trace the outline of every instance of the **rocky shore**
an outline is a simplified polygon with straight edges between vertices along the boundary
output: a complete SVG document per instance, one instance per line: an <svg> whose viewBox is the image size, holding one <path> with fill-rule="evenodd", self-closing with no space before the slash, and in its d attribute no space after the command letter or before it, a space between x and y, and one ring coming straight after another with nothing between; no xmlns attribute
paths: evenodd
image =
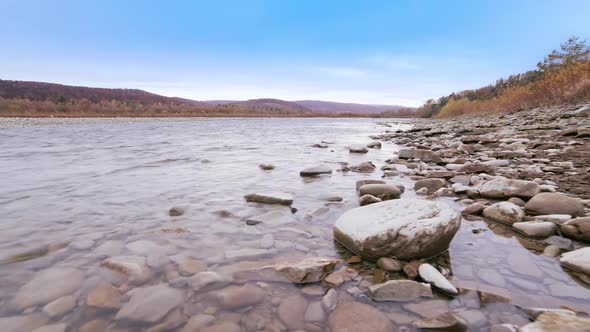
<svg viewBox="0 0 590 332"><path fill-rule="evenodd" d="M196 227L190 219L203 211L191 212L191 205L172 206L162 211L168 220L121 230L105 229L62 242L0 256L0 268L24 264L25 268L2 281L4 289L12 289L0 296L0 325L6 331L63 332L126 331L230 331L462 331L585 331L590 325L590 217L586 217L590 210L590 104L538 109L516 113L446 120L418 120L407 130L396 130L373 136L373 142L342 147L325 141L307 148L326 152L339 148L363 160L357 164L307 165L302 159L298 176L305 186L325 183L335 176L354 180L348 191L355 194L322 196L319 207L298 203L306 198L285 189L277 182L275 190L241 192L243 210L217 210L208 225ZM385 162L372 159L373 153L394 142L398 148ZM254 168L269 178L281 168L267 162Z"/></svg>

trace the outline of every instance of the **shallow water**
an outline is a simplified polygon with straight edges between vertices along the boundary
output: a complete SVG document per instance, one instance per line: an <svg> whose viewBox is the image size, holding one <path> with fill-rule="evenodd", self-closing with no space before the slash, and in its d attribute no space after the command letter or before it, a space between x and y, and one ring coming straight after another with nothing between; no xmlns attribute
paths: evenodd
<svg viewBox="0 0 590 332"><path fill-rule="evenodd" d="M354 183L360 179L378 179L381 175L380 166L400 147L386 142L381 150L372 149L366 154L351 154L346 147L351 144L371 142L369 136L388 130L409 127L409 122L385 127L370 119L199 119L50 119L34 120L4 119L0 125L0 211L0 260L50 245L57 247L45 255L0 266L0 316L15 316L23 313L9 304L18 290L41 270L50 267L74 267L84 272L85 280L74 293L78 299L75 310L53 320L68 323L73 330L91 320L98 318L111 322L114 329L116 310L97 310L84 305L85 295L99 283L111 283L124 289L128 287L118 274L99 266L106 257L121 255L154 256L161 260L148 284L165 283L178 275L178 262L189 259L205 261L211 271L227 272L293 257L324 256L345 258L351 255L333 242L332 223L345 211L358 206ZM560 267L557 261L529 250L540 243L520 237L504 227L489 221L464 221L447 254L437 260L450 262L453 283L467 290L454 300L439 294L437 299L423 300L421 307L431 311L451 310L464 316L474 331L495 323L526 323L523 312L513 306L554 307L567 306L586 311L590 308L590 291ZM287 294L302 294L299 286L283 283L253 283L265 289L266 299L254 310L227 310L219 307L211 293L193 293L186 286L182 311L187 316L205 313L215 316L216 321L237 321L246 331L251 329L254 312L281 326L274 309ZM369 303L388 313L398 326L405 326L420 317L415 305L395 303L372 303L363 292L364 282L373 280L371 263L363 261L360 265L361 277L337 288L341 301L356 300ZM244 219L272 210L289 208L244 202L243 195L261 191L279 191L294 194L295 222L284 226L246 225ZM300 178L300 169L324 163L334 170L334 174L311 179ZM371 160L378 168L372 175L338 171L343 163L354 165ZM482 303L474 292L478 289L512 297L512 303ZM408 177L395 177L387 180L407 187L401 199L414 196L412 182ZM167 210L172 207L181 207L186 211L182 216L170 217ZM327 328L326 316L306 328ZM117 323L133 331L145 329L146 325ZM312 216L306 214L325 206L330 209L324 214ZM272 164L277 167L270 172L259 169L258 164ZM330 143L327 149L314 148L310 145L324 141ZM325 197L342 196L343 202L325 202ZM41 311L43 304L24 310L29 314ZM185 226L191 233L164 232ZM321 296L304 295L309 303L318 302ZM460 205L449 198L440 198L460 210Z"/></svg>

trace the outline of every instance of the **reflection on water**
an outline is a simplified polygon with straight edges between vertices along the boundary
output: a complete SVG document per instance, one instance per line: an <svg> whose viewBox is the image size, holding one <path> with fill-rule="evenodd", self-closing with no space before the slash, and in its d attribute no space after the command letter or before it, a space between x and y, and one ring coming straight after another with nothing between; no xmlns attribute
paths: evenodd
<svg viewBox="0 0 590 332"><path fill-rule="evenodd" d="M224 275L256 266L308 256L349 257L349 253L333 243L332 224L344 211L357 206L356 180L381 177L379 169L398 147L386 142L381 150L371 149L368 154L350 154L346 148L349 144L370 142L369 136L388 129L368 119L212 119L56 120L46 119L36 126L0 128L0 205L2 213L0 235L0 315L15 320L25 317L30 327L63 322L73 331L82 326L88 331L99 330L152 331L181 330L188 319L190 328L225 322L246 331L300 329L321 331L327 327L327 315L321 302L327 288L319 284L304 286L278 282L247 282L251 289L196 289L185 278L202 271L214 271ZM464 221L446 256L439 257L452 271L451 281L464 289L461 296L453 299L443 296L418 303L372 303L363 291L374 281L374 265L368 261L354 264L361 274L336 289L338 302L354 300L369 303L388 314L397 326L406 326L417 319L449 311L459 312L475 330L493 323L525 323L524 314L511 304L485 300L480 291L512 298L512 303L522 306L572 307L588 311L590 292L560 268L556 260L529 251L541 245L483 221ZM292 212L288 207L246 203L242 196L258 191L278 191L294 194L294 222L276 225L264 224L249 226L244 220L271 211ZM134 317L133 323L121 316L120 305L136 299L133 289L141 284L161 287L149 290L160 299L148 305L162 308L144 317ZM130 255L134 278L104 266L105 258ZM336 172L316 178L300 178L299 170L320 164L328 165ZM373 174L335 171L345 164L354 165L371 160L378 168ZM229 305L220 292L234 292L253 301L244 305ZM49 275L37 289L30 283L46 271L73 271L59 279ZM389 179L408 188L401 198L414 197L412 182L408 177ZM28 289L43 299L15 301ZM185 213L171 218L168 210L174 206ZM276 169L265 172L258 164L273 164ZM280 305L303 309L286 313ZM327 148L310 147L323 141L329 142ZM89 301L96 289L103 297ZM63 291L45 295L46 288ZM401 278L393 273L389 278ZM342 197L341 201L327 198Z"/></svg>

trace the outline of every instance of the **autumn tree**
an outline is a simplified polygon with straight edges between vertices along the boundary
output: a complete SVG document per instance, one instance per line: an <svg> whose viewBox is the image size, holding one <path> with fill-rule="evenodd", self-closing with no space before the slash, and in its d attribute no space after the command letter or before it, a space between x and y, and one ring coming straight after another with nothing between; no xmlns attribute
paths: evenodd
<svg viewBox="0 0 590 332"><path fill-rule="evenodd" d="M579 61L590 59L590 46L586 45L586 40L582 40L577 36L571 36L566 42L561 44L559 50L555 49L540 62L537 65L539 69L544 72L566 65L570 65Z"/></svg>

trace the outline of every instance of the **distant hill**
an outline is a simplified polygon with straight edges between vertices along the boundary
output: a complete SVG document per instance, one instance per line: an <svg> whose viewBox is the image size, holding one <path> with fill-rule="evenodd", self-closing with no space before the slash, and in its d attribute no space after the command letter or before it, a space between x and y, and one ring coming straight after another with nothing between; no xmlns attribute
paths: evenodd
<svg viewBox="0 0 590 332"><path fill-rule="evenodd" d="M245 107L257 110L266 111L270 111L274 110L281 111L290 111L308 113L314 112L312 110L295 102L291 102L278 99L265 98L263 99L254 99L243 101L234 102L223 104L223 106L230 107L234 105L241 107Z"/></svg>
<svg viewBox="0 0 590 332"><path fill-rule="evenodd" d="M376 114L380 113L399 110L406 107L395 105L380 105L364 104L348 103L332 102L316 100L303 100L294 102L305 107L315 112L325 113L329 114L334 113L344 113L367 114Z"/></svg>
<svg viewBox="0 0 590 332"><path fill-rule="evenodd" d="M379 114L385 112L389 112L398 111L402 109L408 109L407 107L396 105L379 105L369 104L347 103L313 100L286 101L275 99L256 99L245 101L225 100L213 100L205 101L203 102L212 105L225 105L229 104L246 105L257 105L262 108L271 107L286 107L292 109L296 109L293 103L302 106L308 111L327 114L349 113L356 114ZM414 108L408 108L412 110Z"/></svg>
<svg viewBox="0 0 590 332"><path fill-rule="evenodd" d="M163 96L137 89L119 89L84 87L41 82L4 80L0 80L0 116L9 117L45 117L49 116L68 117L95 117L120 116L143 117L149 116L164 117L176 116L181 117L216 116L229 117L233 116L250 117L256 116L263 117L316 117L320 116L341 117L384 117L413 116L414 109L395 106L353 104L319 101L301 101L295 102L269 98L240 101L225 100L197 101L189 99Z"/></svg>
<svg viewBox="0 0 590 332"><path fill-rule="evenodd" d="M204 103L186 99L167 97L136 89L121 89L99 88L66 85L51 83L23 81L0 80L0 97L8 99L20 98L35 101L45 101L50 100L54 101L71 99L76 100L87 99L89 102L96 103L103 101L112 101L141 103L145 105L150 105L158 103L167 104L181 104L204 105Z"/></svg>

